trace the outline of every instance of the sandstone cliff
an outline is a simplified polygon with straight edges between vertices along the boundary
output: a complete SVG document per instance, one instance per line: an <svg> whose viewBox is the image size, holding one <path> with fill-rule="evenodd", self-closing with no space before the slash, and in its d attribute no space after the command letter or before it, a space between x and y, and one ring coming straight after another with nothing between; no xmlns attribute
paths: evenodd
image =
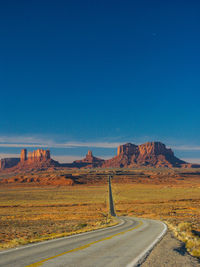
<svg viewBox="0 0 200 267"><path fill-rule="evenodd" d="M61 164L51 158L50 151L41 149L36 150L27 154L27 150L23 149L21 152L21 158L19 159L15 158L3 159L0 162L0 169L14 168L15 170L38 169L44 169L52 167L83 168L99 168L97 167L106 168L114 167L118 168L123 167L127 168L136 167L146 166L153 167L169 167L167 168L176 167L188 168L193 167L198 168L200 165L196 164L190 164L181 160L176 157L171 149L167 148L163 143L159 142L148 142L148 143L137 145L129 143L119 146L117 150L117 156L114 157L108 160L104 160L93 156L92 151L89 150L85 158L84 159L75 161L72 163Z"/></svg>
<svg viewBox="0 0 200 267"><path fill-rule="evenodd" d="M36 169L40 169L52 167L59 167L60 165L58 162L53 160L50 155L50 151L48 150L39 149L32 152L29 152L27 157L27 151L26 149L22 149L20 158L9 158L0 160L0 170L4 170L12 168L12 169L18 171L16 170Z"/></svg>
<svg viewBox="0 0 200 267"><path fill-rule="evenodd" d="M31 168L37 168L35 169L41 168L56 167L60 166L58 162L51 159L50 152L49 150L38 149L32 152L28 152L28 157L27 154L27 150L25 149L24 148L21 152L21 157L20 162L17 166L17 167L22 169Z"/></svg>
<svg viewBox="0 0 200 267"><path fill-rule="evenodd" d="M102 167L133 167L142 166L163 167L181 167L186 164L187 166L187 163L181 160L174 156L174 154L172 150L167 148L166 147L163 143L159 142L149 142L141 145L137 145L129 143L119 146L117 152L117 156L109 160L107 160L103 163Z"/></svg>
<svg viewBox="0 0 200 267"><path fill-rule="evenodd" d="M29 152L28 155L28 159L27 157L28 162L32 163L30 162L46 161L50 159L50 152L49 150L45 150L39 149L32 152Z"/></svg>
<svg viewBox="0 0 200 267"><path fill-rule="evenodd" d="M21 162L23 162L27 160L27 150L26 149L22 149L21 152L21 159L20 157Z"/></svg>

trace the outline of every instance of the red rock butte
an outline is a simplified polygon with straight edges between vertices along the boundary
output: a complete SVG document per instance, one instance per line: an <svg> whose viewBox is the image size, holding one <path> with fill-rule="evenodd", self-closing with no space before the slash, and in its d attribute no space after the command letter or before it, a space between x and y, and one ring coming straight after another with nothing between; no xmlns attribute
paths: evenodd
<svg viewBox="0 0 200 267"><path fill-rule="evenodd" d="M157 168L162 167L172 168L173 167L182 168L195 167L199 169L200 165L196 164L190 164L176 157L171 149L166 147L164 143L158 142L148 142L144 144L137 145L130 143L124 144L119 146L117 150L117 155L110 159L106 160L93 156L92 150L89 150L86 156L81 160L77 160L72 163L61 164L51 158L50 151L48 150L39 149L32 152L28 152L28 155L26 149L22 149L20 158L8 158L0 160L0 169L4 169L15 168L16 170L25 169L42 169L52 167L58 167L81 168L116 168L135 168L144 166Z"/></svg>
<svg viewBox="0 0 200 267"><path fill-rule="evenodd" d="M185 167L186 162L183 161L175 157L173 151L165 146L163 143L159 142L147 142L147 143L139 145L137 145L129 143L122 145L119 146L117 152L117 156L109 160L106 160L102 166L103 167L130 167L128 168L135 167L143 166L158 167Z"/></svg>
<svg viewBox="0 0 200 267"><path fill-rule="evenodd" d="M1 159L0 164L0 169L2 169L15 168L16 170L23 169L31 169L29 168L36 169L46 168L53 167L57 167L61 165L56 161L52 160L50 155L50 151L48 150L39 149L32 152L28 152L28 155L26 149L22 149L20 158L15 158Z"/></svg>
<svg viewBox="0 0 200 267"><path fill-rule="evenodd" d="M28 152L28 156L27 154L27 150L25 149L24 148L21 152L21 155L20 162L17 166L20 168L25 168L29 167L36 168L47 167L45 168L51 167L60 166L59 163L51 159L50 152L50 150L48 150L38 149L32 152Z"/></svg>
<svg viewBox="0 0 200 267"><path fill-rule="evenodd" d="M27 161L31 163L31 162L46 161L50 159L51 158L50 155L50 151L48 150L39 149L32 152L28 152L28 156L27 158L27 153L26 149L23 149L21 152L21 162Z"/></svg>
<svg viewBox="0 0 200 267"><path fill-rule="evenodd" d="M20 161L23 162L27 160L27 150L26 149L22 149L21 152L21 156Z"/></svg>

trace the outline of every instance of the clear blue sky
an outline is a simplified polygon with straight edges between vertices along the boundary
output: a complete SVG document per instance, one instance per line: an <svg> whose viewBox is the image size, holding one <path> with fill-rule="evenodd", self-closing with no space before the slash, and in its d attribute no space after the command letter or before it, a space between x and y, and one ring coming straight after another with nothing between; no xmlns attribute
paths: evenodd
<svg viewBox="0 0 200 267"><path fill-rule="evenodd" d="M109 0L65 1L7 1L1 2L0 17L0 121L0 142L6 143L8 137L14 143L29 137L52 140L56 143L63 142L122 142L130 141L134 143L156 140L160 140L170 146L193 146L189 154L178 148L178 156L200 158L200 152L198 148L200 144L200 49L200 2L195 0L154 1L148 0L113 1ZM0 153L9 153L8 148L2 147ZM71 153L82 154L82 150Z"/></svg>

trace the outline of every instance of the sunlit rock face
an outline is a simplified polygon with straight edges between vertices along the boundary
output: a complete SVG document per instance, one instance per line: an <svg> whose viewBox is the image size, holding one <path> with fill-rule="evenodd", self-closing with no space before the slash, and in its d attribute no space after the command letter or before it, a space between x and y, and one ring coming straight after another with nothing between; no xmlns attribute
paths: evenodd
<svg viewBox="0 0 200 267"><path fill-rule="evenodd" d="M36 169L54 167L59 167L60 165L58 162L53 160L50 155L50 150L37 149L37 150L30 152L29 151L27 155L27 150L25 149L24 148L21 152L21 156L20 163L16 166L20 169L25 169L29 168Z"/></svg>
<svg viewBox="0 0 200 267"><path fill-rule="evenodd" d="M85 168L120 168L122 167L127 168L147 166L152 167L165 167L169 168L174 167L181 167L185 168L192 167L200 167L199 165L190 164L181 160L176 157L171 149L166 147L164 143L158 142L148 142L144 144L138 145L129 143L121 145L118 147L116 156L108 160L106 160L93 156L92 150L89 150L86 156L81 160L77 160L72 163L60 164L52 159L49 150L38 149L32 152L28 152L28 155L26 149L22 149L21 154L21 159L15 158L2 159L0 162L0 168L1 170L14 167L16 170L37 169L43 169L53 167Z"/></svg>
<svg viewBox="0 0 200 267"><path fill-rule="evenodd" d="M32 152L29 152L28 155L28 162L44 161L46 161L50 159L50 152L49 150L45 150L39 149Z"/></svg>
<svg viewBox="0 0 200 267"><path fill-rule="evenodd" d="M117 156L124 155L130 155L137 154L138 152L138 146L130 143L126 143L128 144L121 145L118 147L117 152Z"/></svg>
<svg viewBox="0 0 200 267"><path fill-rule="evenodd" d="M27 160L27 150L26 149L22 149L21 152L21 156L20 161L23 162Z"/></svg>
<svg viewBox="0 0 200 267"><path fill-rule="evenodd" d="M131 167L144 166L165 167L181 167L182 164L186 164L187 163L175 157L173 151L170 149L166 148L166 147L163 143L159 142L148 142L148 143L137 145L129 143L122 145L119 146L117 152L117 156L109 160L105 161L102 167Z"/></svg>

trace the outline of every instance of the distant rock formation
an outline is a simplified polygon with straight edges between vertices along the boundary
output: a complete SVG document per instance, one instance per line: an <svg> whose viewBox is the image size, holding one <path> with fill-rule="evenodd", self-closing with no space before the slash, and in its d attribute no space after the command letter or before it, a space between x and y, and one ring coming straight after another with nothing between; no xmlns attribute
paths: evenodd
<svg viewBox="0 0 200 267"><path fill-rule="evenodd" d="M21 152L21 156L20 161L23 162L27 160L27 150L26 149L22 149Z"/></svg>
<svg viewBox="0 0 200 267"><path fill-rule="evenodd" d="M118 147L117 152L117 156L124 155L122 154L131 155L137 152L138 146L130 143L126 143L128 144L121 145Z"/></svg>
<svg viewBox="0 0 200 267"><path fill-rule="evenodd" d="M28 162L32 163L30 162L46 161L50 159L50 152L49 150L45 150L39 149L32 152L29 152L28 155L28 159L27 157Z"/></svg>
<svg viewBox="0 0 200 267"><path fill-rule="evenodd" d="M32 152L28 152L28 158L27 155L27 151L26 149L22 149L21 152L21 157L20 159L21 163L27 162L29 163L42 161L46 161L50 159L51 158L50 155L50 151L48 150L39 149Z"/></svg>
<svg viewBox="0 0 200 267"><path fill-rule="evenodd" d="M0 169L5 170L3 169L12 168L14 166L15 166L20 162L20 158L3 158L5 159L1 159L0 162Z"/></svg>
<svg viewBox="0 0 200 267"><path fill-rule="evenodd" d="M60 166L60 164L52 159L51 160L50 151L48 150L38 149L32 152L28 152L28 157L27 154L27 150L25 149L24 148L21 152L21 157L20 162L17 167L20 168L40 168L45 167L43 168L52 167L56 167Z"/></svg>
<svg viewBox="0 0 200 267"><path fill-rule="evenodd" d="M53 160L50 155L50 151L48 150L39 149L32 152L29 152L27 157L27 151L26 149L22 149L21 152L21 157L19 158L12 158L2 159L0 162L0 168L1 170L9 168L22 169L37 169L53 167L59 167L60 165L58 162Z"/></svg>
<svg viewBox="0 0 200 267"><path fill-rule="evenodd" d="M142 166L163 167L180 167L183 165L188 164L174 156L174 154L172 150L167 148L166 147L163 143L159 142L147 142L149 143L142 144L137 146L137 145L129 143L119 146L117 152L117 156L109 160L106 160L102 166L103 167L133 167Z"/></svg>
<svg viewBox="0 0 200 267"><path fill-rule="evenodd" d="M32 152L29 152L27 157L27 150L23 149L21 152L21 158L12 158L2 159L0 162L0 170L10 168L14 170L39 169L44 169L52 167L71 168L120 168L124 167L127 168L147 166L148 167L166 167L170 168L174 167L191 168L200 168L200 165L196 164L190 164L175 157L174 153L170 148L166 148L165 144L158 142L148 142L148 143L137 145L129 143L119 146L117 150L117 156L114 157L108 160L101 159L93 156L92 151L89 150L85 158L81 160L77 160L72 163L61 164L58 162L51 159L50 151L48 150L39 149Z"/></svg>
<svg viewBox="0 0 200 267"><path fill-rule="evenodd" d="M93 168L97 167L101 167L102 163L103 165L104 160L93 156L92 151L89 150L85 158L81 160L74 161L73 163L73 167L81 168L82 167Z"/></svg>

